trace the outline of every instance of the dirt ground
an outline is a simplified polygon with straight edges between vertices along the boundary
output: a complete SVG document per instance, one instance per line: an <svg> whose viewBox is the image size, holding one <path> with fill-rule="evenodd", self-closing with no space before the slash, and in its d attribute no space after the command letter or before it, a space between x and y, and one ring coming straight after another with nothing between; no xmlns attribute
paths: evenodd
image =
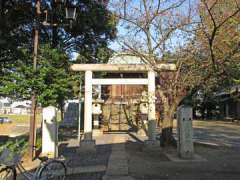
<svg viewBox="0 0 240 180"><path fill-rule="evenodd" d="M136 180L240 180L240 125L227 122L217 121L194 121L193 124L194 129L195 153L201 157L201 161L186 161L174 162L169 159L166 154L174 152L176 153L176 149L170 148L162 148L155 151L144 150L143 145L144 138L131 133L114 133L115 136L127 136L125 144L125 150L127 154L128 164L128 172L130 176ZM111 153L111 139L113 134L105 134L96 138L97 148L97 154L82 154L76 153L76 149L79 147L79 143L76 139L76 134L70 133L75 136L73 137L62 138L59 148L59 153L69 159L68 164L69 167L90 168L94 169L97 167L108 167L108 160ZM76 179L97 180L101 180L105 173L105 170L101 170L95 172L76 174L68 176L68 179L72 180ZM175 129L173 133L177 133ZM8 127L12 125L9 123Z"/></svg>
<svg viewBox="0 0 240 180"><path fill-rule="evenodd" d="M128 141L126 147L129 157L129 172L132 177L137 180L240 180L240 128L239 124L228 123L219 121L194 121L194 141L196 142L194 147L195 153L201 157L203 161L195 162L172 162L167 158L166 154L175 151L176 153L176 149L168 148L163 148L157 152L150 152L142 151L142 147L143 145L141 141Z"/></svg>
<svg viewBox="0 0 240 180"><path fill-rule="evenodd" d="M16 122L13 121L12 123L0 124L0 136L4 136L15 137L25 134L29 132L29 123L27 122L22 123ZM39 122L37 125L38 129L41 125Z"/></svg>
<svg viewBox="0 0 240 180"><path fill-rule="evenodd" d="M208 161L196 162L172 162L165 156L164 152L171 151L173 149L164 149L158 152L143 152L141 148L141 144L136 144L128 141L126 148L129 155L129 172L132 177L137 180L236 180L240 179L240 160L239 151L234 150L227 148L218 148L218 149L201 146L195 146L195 152Z"/></svg>
<svg viewBox="0 0 240 180"><path fill-rule="evenodd" d="M164 148L154 151L144 150L143 145L144 138L131 133L119 133L118 136L127 136L125 145L125 149L127 153L128 161L128 167L129 175L136 180L240 180L240 125L228 122L218 121L193 121L194 133L194 139L195 143L194 148L197 155L201 157L200 161L192 161L176 162L170 161L166 155L173 152L176 153L177 150L173 148ZM72 176L69 176L69 179L78 179L82 178L88 180L102 179L104 172L93 172L89 174L76 174ZM95 161L100 164L106 165L106 159L108 154L101 152L102 155L94 158L90 161L84 161L86 157L82 158L81 166L94 165ZM97 145L100 141L101 146L96 147L107 147L109 143L107 143L111 136L111 134L107 135L106 134L97 138ZM80 158L77 162L81 162ZM175 134L176 130L174 130Z"/></svg>
<svg viewBox="0 0 240 180"><path fill-rule="evenodd" d="M0 124L0 134L4 136L5 136L9 135L12 131L13 127L17 126L15 125L17 124L11 123L7 124Z"/></svg>

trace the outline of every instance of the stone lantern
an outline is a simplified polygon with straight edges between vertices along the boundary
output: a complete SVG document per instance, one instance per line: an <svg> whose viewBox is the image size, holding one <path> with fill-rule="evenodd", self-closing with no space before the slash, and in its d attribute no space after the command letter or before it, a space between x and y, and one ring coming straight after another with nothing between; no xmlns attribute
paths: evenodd
<svg viewBox="0 0 240 180"><path fill-rule="evenodd" d="M93 119L93 123L94 129L99 129L100 125L100 116L102 113L102 104L104 101L100 99L95 99L97 100L93 100L92 109Z"/></svg>
<svg viewBox="0 0 240 180"><path fill-rule="evenodd" d="M146 91L143 91L141 95L141 98L139 104L138 121L138 135L141 135L145 136L146 134L147 128L148 112L149 107L148 100L148 95Z"/></svg>

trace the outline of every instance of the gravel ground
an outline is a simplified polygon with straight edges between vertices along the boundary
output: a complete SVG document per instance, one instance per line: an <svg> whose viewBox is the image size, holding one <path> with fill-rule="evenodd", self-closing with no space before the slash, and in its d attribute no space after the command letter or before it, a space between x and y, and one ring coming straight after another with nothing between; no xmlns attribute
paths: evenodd
<svg viewBox="0 0 240 180"><path fill-rule="evenodd" d="M79 174L68 176L66 180L102 180L103 175L104 177L105 172L100 172L98 173L89 173Z"/></svg>
<svg viewBox="0 0 240 180"><path fill-rule="evenodd" d="M240 180L240 126L222 122L215 121L210 122L206 121L196 121L194 124L194 140L197 141L217 145L215 146L204 145L196 143L195 146L195 153L199 155L207 161L195 162L173 162L168 159L165 152L176 152L176 149L169 148L161 149L158 151L151 151L143 150L143 140L145 139L136 136L124 134L119 134L119 136L129 136L125 146L128 159L128 167L129 175L133 177L136 180ZM111 153L111 143L112 134L106 134L97 138L97 154L76 154L76 149L79 144L69 146L69 141L62 142L60 146L60 154L62 154L69 159L70 167L80 166L107 165L109 157ZM75 180L73 179L90 180L100 180L105 173L103 170L102 172L98 172L77 174L68 177L68 179Z"/></svg>
<svg viewBox="0 0 240 180"><path fill-rule="evenodd" d="M197 154L208 160L205 162L173 162L169 161L163 152L166 151L175 151L177 150L169 149L159 150L159 152L146 152L141 150L141 146L142 145L138 144L139 148L136 150L136 144L128 142L126 147L129 155L129 171L131 176L137 180L194 180L236 180L240 179L240 159L239 152L234 150L228 149L214 149L207 147L195 146L195 150Z"/></svg>
<svg viewBox="0 0 240 180"><path fill-rule="evenodd" d="M78 147L70 147L72 148L66 147L60 151L60 155L63 155L66 159L67 163L69 167L76 167L80 166L82 167L87 166L106 165L107 165L108 159L110 155L111 151L111 146L109 145L97 145L96 148L96 153L77 153L76 151Z"/></svg>
<svg viewBox="0 0 240 180"><path fill-rule="evenodd" d="M195 146L195 153L199 155L207 161L195 162L173 162L168 159L165 154L166 153L176 152L176 149L170 148L164 148L156 152L146 151L142 151L143 143L140 141L129 140L126 145L126 149L129 157L129 171L131 176L136 180L240 180L240 126L238 125L215 121L210 122L206 121L198 121L194 123L194 136L195 142L199 141L204 143L215 144L214 146L205 145L196 143Z"/></svg>

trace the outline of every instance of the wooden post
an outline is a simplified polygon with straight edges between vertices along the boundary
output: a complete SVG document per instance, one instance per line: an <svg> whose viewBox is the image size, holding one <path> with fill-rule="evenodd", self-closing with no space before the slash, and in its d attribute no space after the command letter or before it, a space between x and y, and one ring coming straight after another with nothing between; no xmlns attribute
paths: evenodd
<svg viewBox="0 0 240 180"><path fill-rule="evenodd" d="M92 71L86 71L85 74L85 90L84 113L84 139L87 140L91 140L92 138Z"/></svg>

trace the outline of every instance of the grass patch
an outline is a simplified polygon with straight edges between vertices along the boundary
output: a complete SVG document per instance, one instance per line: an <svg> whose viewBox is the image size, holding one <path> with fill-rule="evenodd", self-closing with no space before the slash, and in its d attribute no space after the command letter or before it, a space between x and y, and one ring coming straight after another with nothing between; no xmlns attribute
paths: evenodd
<svg viewBox="0 0 240 180"><path fill-rule="evenodd" d="M7 117L13 121L13 122L18 124L25 123L29 123L30 119L30 115L24 115L8 114L0 114L0 117ZM36 119L38 124L40 124L42 120L42 114L40 113L41 114L37 114ZM59 112L57 112L57 121L60 122L61 120L61 113Z"/></svg>
<svg viewBox="0 0 240 180"><path fill-rule="evenodd" d="M15 138L7 140L8 141L2 142L0 144L0 155L4 149L7 149L12 152L18 154L16 153L25 154L27 152L28 144L28 136L24 136L16 138Z"/></svg>
<svg viewBox="0 0 240 180"><path fill-rule="evenodd" d="M22 136L15 138L10 138L7 140L3 142L2 140L0 143L0 156L4 149L7 149L14 154L19 154L23 156L27 154L28 152L28 144L29 137L25 135L26 136ZM42 145L42 140L40 132L37 136L36 143L36 149L40 149Z"/></svg>

